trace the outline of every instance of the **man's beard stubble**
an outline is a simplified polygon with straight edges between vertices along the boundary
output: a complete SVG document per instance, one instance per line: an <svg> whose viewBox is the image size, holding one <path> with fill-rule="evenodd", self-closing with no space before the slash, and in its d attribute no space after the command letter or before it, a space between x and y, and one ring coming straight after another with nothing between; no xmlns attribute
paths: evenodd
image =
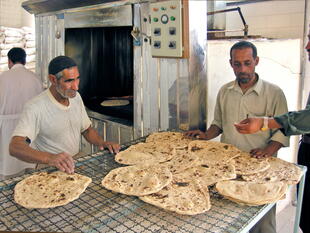
<svg viewBox="0 0 310 233"><path fill-rule="evenodd" d="M246 84L250 82L252 78L251 78L249 74L245 73L239 73L237 77L238 84L239 83Z"/></svg>
<svg viewBox="0 0 310 233"><path fill-rule="evenodd" d="M62 97L66 99L68 98L72 98L76 96L76 91L72 90L61 90L57 84L56 86L56 90ZM72 92L72 95L70 95L70 92Z"/></svg>

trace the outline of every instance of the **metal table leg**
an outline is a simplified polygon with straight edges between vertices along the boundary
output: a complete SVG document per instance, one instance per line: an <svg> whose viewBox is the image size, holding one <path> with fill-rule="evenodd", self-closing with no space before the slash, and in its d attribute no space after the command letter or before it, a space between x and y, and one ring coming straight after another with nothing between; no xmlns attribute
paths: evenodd
<svg viewBox="0 0 310 233"><path fill-rule="evenodd" d="M298 191L297 204L295 217L294 228L294 233L298 233L300 220L301 210L303 198L304 188L306 174L307 168L308 167L304 166L302 167L303 171L303 175L299 184Z"/></svg>

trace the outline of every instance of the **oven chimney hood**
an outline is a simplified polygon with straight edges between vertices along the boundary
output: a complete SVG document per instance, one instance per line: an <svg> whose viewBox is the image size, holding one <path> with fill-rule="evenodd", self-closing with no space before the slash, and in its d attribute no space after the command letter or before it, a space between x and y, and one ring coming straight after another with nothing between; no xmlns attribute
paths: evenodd
<svg viewBox="0 0 310 233"><path fill-rule="evenodd" d="M116 1L120 1L118 0L68 0L27 0L29 1L25 1L22 3L22 7L27 11L32 14L38 14L56 11L58 11L66 9L74 8L87 6L99 4L112 2Z"/></svg>

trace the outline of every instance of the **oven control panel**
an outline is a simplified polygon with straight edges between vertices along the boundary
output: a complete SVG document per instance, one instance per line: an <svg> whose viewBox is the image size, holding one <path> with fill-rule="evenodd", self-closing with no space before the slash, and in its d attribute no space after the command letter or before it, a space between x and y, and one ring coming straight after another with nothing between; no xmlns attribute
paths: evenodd
<svg viewBox="0 0 310 233"><path fill-rule="evenodd" d="M172 1L167 1L152 3L150 4L151 22L152 47L151 51L153 57L183 57L183 41L182 37L183 33L182 28L182 1L178 0Z"/></svg>

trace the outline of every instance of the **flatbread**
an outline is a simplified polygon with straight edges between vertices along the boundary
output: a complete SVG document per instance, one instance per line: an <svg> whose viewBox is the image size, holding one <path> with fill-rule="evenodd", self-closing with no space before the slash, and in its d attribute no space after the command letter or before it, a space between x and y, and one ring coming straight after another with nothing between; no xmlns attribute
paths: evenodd
<svg viewBox="0 0 310 233"><path fill-rule="evenodd" d="M188 146L188 150L192 153L196 154L199 158L202 164L210 166L213 166L227 164L229 160L239 155L241 151L239 149L232 145L219 142L202 140L195 140L191 142L190 142Z"/></svg>
<svg viewBox="0 0 310 233"><path fill-rule="evenodd" d="M42 172L32 175L17 183L14 189L14 198L15 202L26 208L50 208L65 205L74 200L78 198L85 190L92 180L91 178L76 173L72 174L69 174L59 171L51 173Z"/></svg>
<svg viewBox="0 0 310 233"><path fill-rule="evenodd" d="M226 164L228 165L220 165L212 167L209 167L205 165L193 167L185 170L177 174L173 174L173 179L177 181L178 182L187 182L196 181L200 183L203 187L206 187L214 184L220 181L234 179L236 178L236 175L234 166L230 164Z"/></svg>
<svg viewBox="0 0 310 233"><path fill-rule="evenodd" d="M285 182L273 182L263 183L249 182L233 180L223 181L217 183L216 186L217 191L226 198L239 203L253 206L257 205L261 205L275 202L279 200L286 193L288 186Z"/></svg>
<svg viewBox="0 0 310 233"><path fill-rule="evenodd" d="M299 167L292 163L283 160L279 158L272 157L268 159L270 166L267 170L250 175L243 175L242 178L247 181L251 181L259 183L272 182L282 181L293 185L298 183L299 182L302 175L302 171Z"/></svg>
<svg viewBox="0 0 310 233"><path fill-rule="evenodd" d="M103 100L105 101L101 102L101 106L107 107L118 106L125 106L129 104L130 102L127 100L123 100L118 99L114 100Z"/></svg>
<svg viewBox="0 0 310 233"><path fill-rule="evenodd" d="M146 142L152 142L169 144L171 146L169 147L180 149L187 148L189 143L193 140L186 138L185 138L183 133L179 132L168 131L166 132L156 132L151 134L146 138Z"/></svg>
<svg viewBox="0 0 310 233"><path fill-rule="evenodd" d="M186 149L174 149L173 152L173 156L171 160L163 163L162 164L167 166L169 169L173 174L182 172L183 171L189 168L197 166L201 163L199 163L199 158L194 154L188 153L190 152Z"/></svg>
<svg viewBox="0 0 310 233"><path fill-rule="evenodd" d="M207 187L203 187L195 182L185 183L181 183L173 181L173 182L158 192L148 195L140 197L139 198L144 201L148 203L167 210L175 212L179 214L188 215L193 215L202 213L208 211L211 207L209 192Z"/></svg>
<svg viewBox="0 0 310 233"><path fill-rule="evenodd" d="M120 152L116 154L115 159L115 161L121 164L131 165L142 164L147 164L164 162L169 160L172 159L173 155L173 148L163 144L154 142L149 142L147 143L139 143L131 146L125 150Z"/></svg>
<svg viewBox="0 0 310 233"><path fill-rule="evenodd" d="M232 160L229 161L235 166L237 176L238 175L247 175L254 174L267 170L270 166L270 165L267 158L258 159L254 157L250 156L250 154L246 152L241 152L239 156L232 159Z"/></svg>
<svg viewBox="0 0 310 233"><path fill-rule="evenodd" d="M162 165L138 165L122 167L117 168L112 170L104 177L102 181L102 185L106 188L113 191L129 195L140 196L146 195L157 192L170 183L172 179L172 175L168 168Z"/></svg>

